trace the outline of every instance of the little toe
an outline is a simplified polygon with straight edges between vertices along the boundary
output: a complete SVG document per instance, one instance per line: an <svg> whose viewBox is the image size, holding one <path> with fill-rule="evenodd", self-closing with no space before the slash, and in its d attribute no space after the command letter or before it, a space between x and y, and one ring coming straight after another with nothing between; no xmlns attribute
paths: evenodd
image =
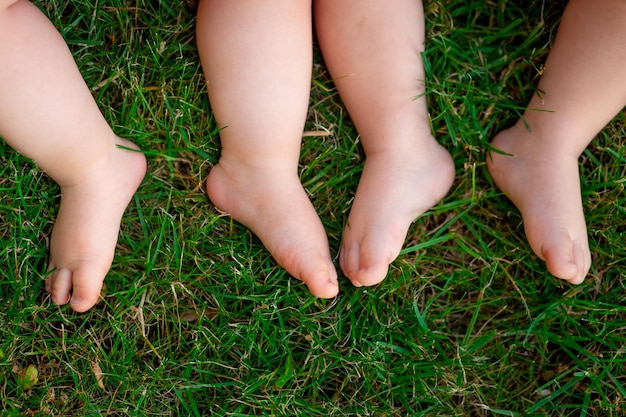
<svg viewBox="0 0 626 417"><path fill-rule="evenodd" d="M52 290L52 286L54 279L56 273L55 268L53 265L49 265L47 274L44 281L45 289L46 292L50 294Z"/></svg>

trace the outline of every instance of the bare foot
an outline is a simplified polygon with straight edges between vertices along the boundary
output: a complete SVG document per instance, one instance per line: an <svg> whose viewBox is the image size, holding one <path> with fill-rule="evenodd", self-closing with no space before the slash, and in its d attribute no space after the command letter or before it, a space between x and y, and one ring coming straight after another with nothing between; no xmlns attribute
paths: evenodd
<svg viewBox="0 0 626 417"><path fill-rule="evenodd" d="M340 263L342 270L355 286L370 286L379 283L386 277L390 263L397 257L404 243L408 229L413 221L443 198L451 186L455 175L453 162L448 152L431 137L419 143L426 144L414 149L396 149L390 152L367 155L362 175L343 235Z"/></svg>
<svg viewBox="0 0 626 417"><path fill-rule="evenodd" d="M519 124L499 133L492 142L493 146L513 156L504 155L492 152L487 159L487 165L490 173L499 189L515 204L522 214L526 235L532 249L541 259L546 261L547 268L554 276L575 284L582 283L590 268L591 258L588 244L587 231L582 205L577 155L571 155L561 149L550 149L548 141L543 141Z"/></svg>
<svg viewBox="0 0 626 417"><path fill-rule="evenodd" d="M51 294L53 302L60 305L70 302L72 309L82 313L97 303L105 277L111 266L122 216L127 206L146 173L146 160L142 153L114 148L108 158L94 162L90 171L74 184L61 185L61 202L59 212L52 233L50 247L50 269L54 270L46 279L46 290ZM120 138L118 144L130 148L137 148L133 143Z"/></svg>
<svg viewBox="0 0 626 417"><path fill-rule="evenodd" d="M263 167L251 167L232 162L222 156L219 163L211 171L206 182L208 194L213 204L253 231L269 251L277 262L293 276L305 283L313 295L323 298L332 298L338 294L337 274L331 259L327 237L322 224L295 172L268 165Z"/></svg>

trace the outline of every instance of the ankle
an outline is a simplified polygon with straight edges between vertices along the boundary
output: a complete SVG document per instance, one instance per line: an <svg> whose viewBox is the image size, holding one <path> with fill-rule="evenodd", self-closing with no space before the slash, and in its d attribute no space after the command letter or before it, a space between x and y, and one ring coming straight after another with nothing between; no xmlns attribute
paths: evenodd
<svg viewBox="0 0 626 417"><path fill-rule="evenodd" d="M217 165L212 170L217 170L231 179L244 182L250 181L259 182L269 182L274 181L283 182L289 178L298 178L298 160L293 161L289 159L277 158L268 158L264 159L260 158L239 158L222 154Z"/></svg>
<svg viewBox="0 0 626 417"><path fill-rule="evenodd" d="M437 141L428 128L420 127L407 128L401 129L397 127L387 130L377 129L377 132L361 135L361 141L366 155L371 156L380 154L399 158L410 156L415 156L437 152L441 146Z"/></svg>
<svg viewBox="0 0 626 417"><path fill-rule="evenodd" d="M521 159L549 165L562 162L577 162L580 152L562 141L563 134L550 136L546 135L538 129L534 130L530 130L519 121L517 124L498 133L491 143L497 149L509 154L508 157L515 157ZM507 155L500 155L500 157L507 157ZM492 152L492 155L497 154L497 152Z"/></svg>
<svg viewBox="0 0 626 417"><path fill-rule="evenodd" d="M71 161L66 164L67 169L57 170L56 175L48 174L63 188L75 187L79 185L88 187L91 186L100 186L111 183L112 184L126 183L131 179L143 179L147 169L147 162L145 156L140 152L138 147L131 142L124 140L118 144L128 149L122 149L116 144L91 159L84 158L85 160L72 165Z"/></svg>

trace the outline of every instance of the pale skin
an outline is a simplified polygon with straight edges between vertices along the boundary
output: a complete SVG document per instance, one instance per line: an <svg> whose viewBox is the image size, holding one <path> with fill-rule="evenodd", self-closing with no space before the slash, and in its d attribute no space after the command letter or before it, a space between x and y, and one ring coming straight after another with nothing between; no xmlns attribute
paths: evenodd
<svg viewBox="0 0 626 417"><path fill-rule="evenodd" d="M521 120L511 128L500 132L491 143L511 156L492 152L487 160L489 170L496 184L521 212L528 241L538 257L544 260L550 273L557 277L574 284L582 283L591 268L591 258L582 204L578 166L578 158L596 135L626 104L626 2L619 0L571 0L567 6L538 86L538 93L533 96Z"/></svg>
<svg viewBox="0 0 626 417"><path fill-rule="evenodd" d="M357 286L374 286L386 277L390 263L398 256L411 223L445 196L454 178L454 166L449 153L438 144L430 132L424 93L424 72L420 54L424 46L424 19L421 1L399 0L392 7L376 0L355 0L279 1L249 0L243 1L201 0L198 13L198 45L213 111L221 129L222 155L207 177L207 192L212 202L255 233L280 265L293 276L303 281L315 296L329 298L338 294L337 276L323 226L298 178L298 162L302 134L308 105L312 59L312 5L314 10L317 34L327 66L356 127L366 154L366 162L344 233L339 261L343 273Z"/></svg>
<svg viewBox="0 0 626 417"><path fill-rule="evenodd" d="M147 161L141 153L122 149L118 146L137 149L132 143L115 135L102 116L79 72L68 48L60 35L49 21L36 7L26 0L0 0L0 132L0 136L12 147L35 162L42 170L59 184L61 192L61 203L50 241L49 273L46 278L45 287L54 302L59 305L69 303L74 310L82 313L97 303L105 277L111 266L122 215L145 174Z"/></svg>

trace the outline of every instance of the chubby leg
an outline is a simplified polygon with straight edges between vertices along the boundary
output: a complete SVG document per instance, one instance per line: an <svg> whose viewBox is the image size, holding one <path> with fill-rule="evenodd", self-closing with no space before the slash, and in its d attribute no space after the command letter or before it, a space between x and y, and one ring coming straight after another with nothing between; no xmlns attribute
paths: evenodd
<svg viewBox="0 0 626 417"><path fill-rule="evenodd" d="M69 302L75 311L86 311L97 302L105 276L111 266L122 214L144 175L146 164L142 154L119 149L117 145L134 148L133 144L115 136L104 120L77 68L69 51L60 35L41 12L27 0L10 1L0 0L0 120L0 135L14 148L37 163L39 167L58 183L61 189L61 206L52 234L50 246L50 268L55 270L46 279L46 288L55 303L62 304Z"/></svg>
<svg viewBox="0 0 626 417"><path fill-rule="evenodd" d="M425 97L424 72L420 53L424 47L424 19L421 0L399 0L390 5L377 0L316 0L315 13L317 33L327 66L360 135L366 158L363 172L344 233L340 258L342 270L356 286L373 285L385 279L390 263L398 256L411 223L440 200L447 192L454 178L454 166L449 153L437 143L430 131Z"/></svg>
<svg viewBox="0 0 626 417"><path fill-rule="evenodd" d="M333 297L338 293L337 276L330 255L327 237L321 223L298 178L298 163L302 134L308 105L312 60L311 1L277 0L273 1L259 0L232 1L228 0L202 0L199 7L197 33L198 45L207 82L213 112L222 130L220 134L222 146L221 158L207 178L207 192L215 205L252 230L261 240L279 264L295 277L305 282L312 293L320 297Z"/></svg>
<svg viewBox="0 0 626 417"><path fill-rule="evenodd" d="M581 283L588 272L591 262L586 226L582 206L578 165L578 158L592 138L626 105L626 2L620 0L571 0L565 11L552 49L549 54L538 88L521 120L511 128L501 132L494 138L493 145L512 156L492 152L487 161L489 170L496 184L519 209L523 217L526 235L534 252L546 262L548 270L555 276L575 284Z"/></svg>

